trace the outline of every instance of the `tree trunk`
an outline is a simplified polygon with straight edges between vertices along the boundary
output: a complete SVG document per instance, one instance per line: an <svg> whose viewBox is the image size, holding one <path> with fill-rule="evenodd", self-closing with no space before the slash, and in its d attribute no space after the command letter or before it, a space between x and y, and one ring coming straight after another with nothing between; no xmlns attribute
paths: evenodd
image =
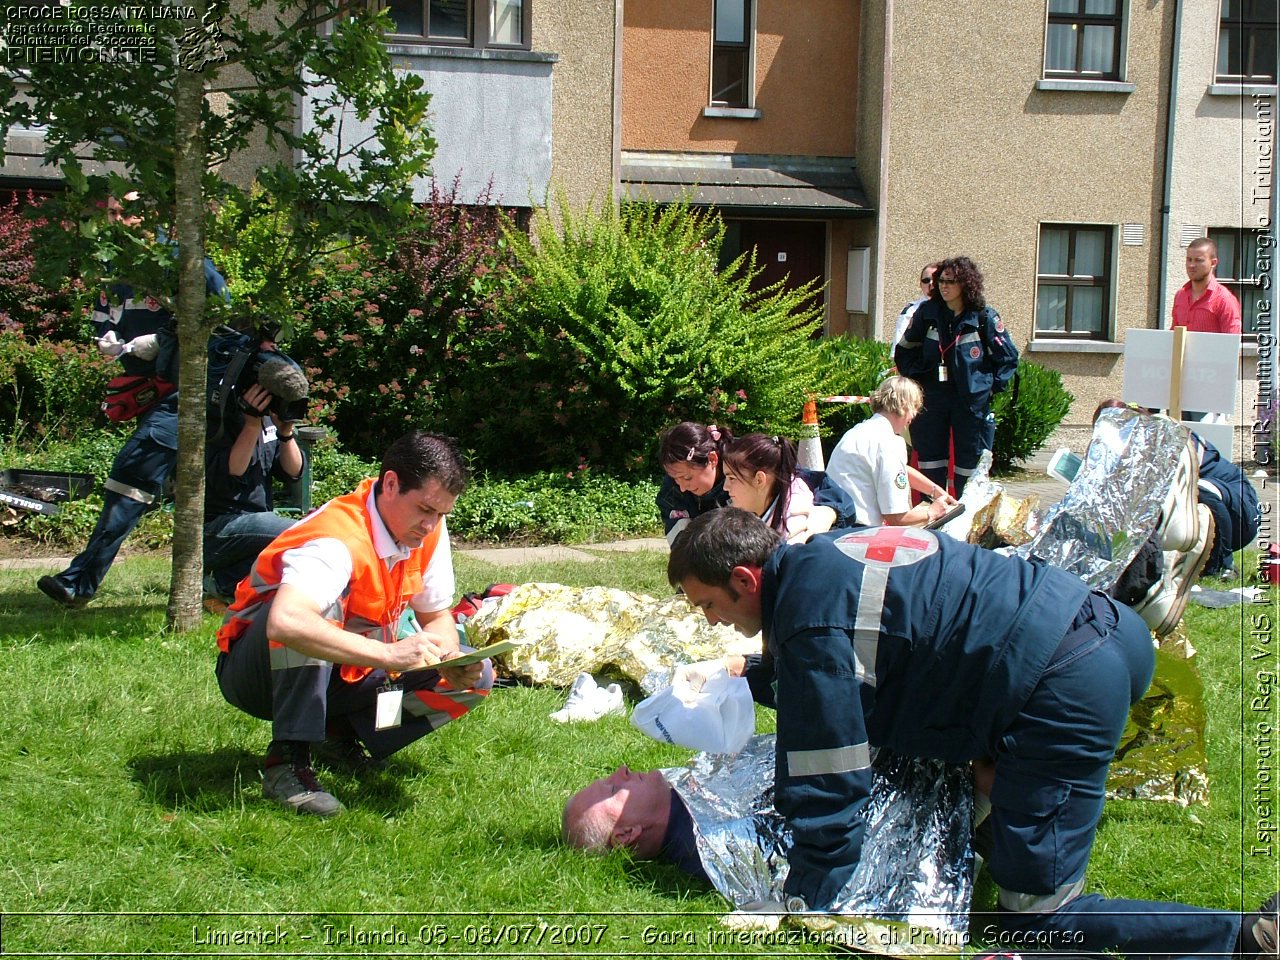
<svg viewBox="0 0 1280 960"><path fill-rule="evenodd" d="M202 618L202 536L205 481L205 446L207 354L206 287L204 268L204 214L203 175L205 171L205 149L200 121L203 95L203 69L193 70L178 66L175 84L176 149L175 154L175 231L179 252L179 278L176 314L180 356L178 454L175 476L175 503L171 582L166 622L171 630L182 632L200 625ZM197 0L190 26L199 26L205 4Z"/></svg>

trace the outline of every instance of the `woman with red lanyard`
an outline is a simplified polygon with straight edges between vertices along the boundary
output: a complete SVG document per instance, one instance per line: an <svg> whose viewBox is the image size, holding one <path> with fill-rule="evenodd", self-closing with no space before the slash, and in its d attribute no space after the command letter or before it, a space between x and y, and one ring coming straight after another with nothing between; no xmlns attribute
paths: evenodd
<svg viewBox="0 0 1280 960"><path fill-rule="evenodd" d="M954 493L959 498L983 451L994 446L995 421L991 409L991 396L1005 388L1017 369L1018 352L997 313L985 303L982 274L976 264L966 256L943 260L935 274L935 287L929 300L920 306L894 352L898 372L918 382L924 393L924 408L911 425L912 442L919 456L918 470L944 490L947 484L949 441L953 444L955 464Z"/></svg>

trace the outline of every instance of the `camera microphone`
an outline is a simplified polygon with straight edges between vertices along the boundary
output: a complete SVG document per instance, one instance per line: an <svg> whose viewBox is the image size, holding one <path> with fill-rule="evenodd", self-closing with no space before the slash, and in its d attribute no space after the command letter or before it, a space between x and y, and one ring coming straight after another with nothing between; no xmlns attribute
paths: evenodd
<svg viewBox="0 0 1280 960"><path fill-rule="evenodd" d="M258 384L287 405L307 397L309 392L309 385L304 372L297 364L281 356L270 356L263 361L257 373Z"/></svg>

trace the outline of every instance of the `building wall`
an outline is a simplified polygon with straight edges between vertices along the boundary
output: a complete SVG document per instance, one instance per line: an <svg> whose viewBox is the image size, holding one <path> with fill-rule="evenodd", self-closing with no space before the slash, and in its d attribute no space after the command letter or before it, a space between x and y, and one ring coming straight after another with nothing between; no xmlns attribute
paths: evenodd
<svg viewBox="0 0 1280 960"><path fill-rule="evenodd" d="M1223 95L1228 88L1214 86L1218 36L1219 0L1184 0L1182 34L1179 54L1170 219L1172 228L1166 249L1168 297L1164 312L1167 316L1174 290L1186 281L1184 269L1185 248L1180 239L1183 225L1253 228L1264 226L1270 190L1258 191L1258 169L1268 181L1275 136L1275 96L1257 98L1248 94ZM1270 119L1264 126L1259 117Z"/></svg>
<svg viewBox="0 0 1280 960"><path fill-rule="evenodd" d="M439 48L417 48L406 45L391 47L397 64L424 77L424 88L431 92L430 127L438 145L430 168L438 183L447 184L460 177L459 193L463 202L474 202L492 187L491 201L510 206L535 206L543 204L550 184L552 149L552 78L555 64L545 55L509 52L483 54ZM427 182L415 183L414 199L421 202L429 197Z"/></svg>
<svg viewBox="0 0 1280 960"><path fill-rule="evenodd" d="M403 44L390 45L395 68L421 72L432 95L430 131L439 145L431 168L437 179L447 183L461 171L464 198L475 198L493 176L495 198L510 206L540 205L559 191L573 207L612 197L616 176L613 141L616 0L532 0L532 52L490 52L477 56L474 51ZM263 143L237 156L223 168L224 175L245 182L271 156ZM419 200L426 196L425 181L414 193Z"/></svg>
<svg viewBox="0 0 1280 960"><path fill-rule="evenodd" d="M846 157L853 154L859 67L857 60L860 0L758 0L754 79L758 119L704 117L709 100L713 0L633 0L627 5L623 41L622 148L635 150L717 152Z"/></svg>
<svg viewBox="0 0 1280 960"><path fill-rule="evenodd" d="M1160 309L1161 325L1169 324L1174 293L1186 282L1184 230L1200 231L1206 226L1265 230L1269 221L1269 207L1276 142L1276 97L1255 95L1251 88L1233 92L1230 87L1214 85L1220 13L1218 0L1184 0L1178 64L1177 98L1174 110L1174 141L1170 201L1170 230L1164 246L1165 295ZM1251 425L1258 391L1257 348L1246 344L1242 358L1235 424Z"/></svg>
<svg viewBox="0 0 1280 960"><path fill-rule="evenodd" d="M562 190L567 201L575 207L612 200L618 175L614 147L615 68L617 0L533 0L533 49L555 53L560 57L553 70L552 141L551 190Z"/></svg>
<svg viewBox="0 0 1280 960"><path fill-rule="evenodd" d="M859 175L872 208L879 209L883 202L886 150L895 131L891 132L889 123L893 116L888 99L892 93L890 64L886 60L891 35L887 9L894 0L862 0L858 50L859 76L854 133ZM869 310L864 314L844 312L845 328L839 332L833 322L831 333L846 332L850 335L871 339L879 335L880 319L886 300L884 263L886 259L887 219L881 211L875 218L853 222L850 226L849 245L871 249ZM909 134L911 126L902 130Z"/></svg>
<svg viewBox="0 0 1280 960"><path fill-rule="evenodd" d="M915 296L919 267L933 259L960 254L971 256L984 270L988 302L999 311L1020 349L1036 362L1061 372L1075 400L1068 422L1085 423L1099 399L1119 390L1124 329L1153 326L1161 256L1158 241L1168 73L1161 54L1172 43L1173 5L1130 2L1125 79L1134 85L1132 93L1105 93L1037 89L1043 70L1045 4L1011 0L918 0L892 4L892 42L886 171L877 197L884 234L879 334L887 338L902 304ZM1100 345L1101 352L1028 352L1033 326L1038 235L1040 222L1108 224L1139 224L1145 233L1141 245L1125 246L1115 236L1115 345ZM998 41L999 50L981 47Z"/></svg>

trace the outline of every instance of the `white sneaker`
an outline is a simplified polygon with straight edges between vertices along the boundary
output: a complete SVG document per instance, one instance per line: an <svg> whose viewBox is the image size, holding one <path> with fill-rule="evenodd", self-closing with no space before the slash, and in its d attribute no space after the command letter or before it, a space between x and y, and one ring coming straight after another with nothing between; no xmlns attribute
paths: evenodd
<svg viewBox="0 0 1280 960"><path fill-rule="evenodd" d="M1199 539L1198 505L1198 455L1190 438L1182 449L1171 485L1163 506L1160 526L1156 530L1162 549L1183 552L1192 551Z"/></svg>
<svg viewBox="0 0 1280 960"><path fill-rule="evenodd" d="M550 714L550 719L558 723L592 721L607 715L624 712L623 693L619 684L613 682L606 687L599 687L593 676L588 673L581 673L573 682L566 705L561 709Z"/></svg>
<svg viewBox="0 0 1280 960"><path fill-rule="evenodd" d="M1196 505L1198 539L1187 552L1166 552L1165 557L1165 571L1163 576L1134 608L1158 637L1163 637L1172 631L1181 619L1192 591L1211 553L1214 535L1214 522L1211 512L1203 505Z"/></svg>

